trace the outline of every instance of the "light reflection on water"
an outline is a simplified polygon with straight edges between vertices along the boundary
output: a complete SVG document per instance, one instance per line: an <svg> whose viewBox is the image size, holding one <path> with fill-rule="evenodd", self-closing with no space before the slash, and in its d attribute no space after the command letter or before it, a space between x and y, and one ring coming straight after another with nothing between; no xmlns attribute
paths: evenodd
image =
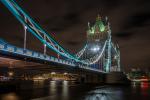
<svg viewBox="0 0 150 100"><path fill-rule="evenodd" d="M9 94L4 94L1 99L2 100L19 100L18 96L14 93L7 93Z"/></svg>
<svg viewBox="0 0 150 100"><path fill-rule="evenodd" d="M51 81L50 84L49 92L52 94L55 94L57 92L56 87L56 81Z"/></svg>
<svg viewBox="0 0 150 100"><path fill-rule="evenodd" d="M62 97L66 100L67 100L69 95L69 91L68 88L69 90L68 81L63 81L62 93Z"/></svg>
<svg viewBox="0 0 150 100"><path fill-rule="evenodd" d="M98 89L91 91L85 96L84 100L123 100L121 99L122 95L122 91L118 90L114 90L110 88L103 88L105 89L101 88L103 89Z"/></svg>
<svg viewBox="0 0 150 100"><path fill-rule="evenodd" d="M47 85L47 86L44 85L45 83L41 81L41 82L33 84L33 89L29 90L23 90L15 92L4 93L1 95L0 93L0 100L134 100L132 99L141 100L149 100L150 94L150 84L146 82L137 83L133 83L131 87L129 86L125 87L121 86L113 87L115 86L97 86L82 84L76 84L71 82L65 81L50 81Z"/></svg>

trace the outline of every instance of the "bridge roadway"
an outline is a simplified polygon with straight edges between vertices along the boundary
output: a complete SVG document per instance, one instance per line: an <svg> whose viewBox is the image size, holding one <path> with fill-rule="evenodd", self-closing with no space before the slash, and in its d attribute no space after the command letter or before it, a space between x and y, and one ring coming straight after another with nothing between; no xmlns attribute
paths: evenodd
<svg viewBox="0 0 150 100"><path fill-rule="evenodd" d="M85 66L83 66L79 64L78 65L68 60L60 59L37 52L29 50L28 49L24 50L23 48L19 48L15 46L10 45L4 42L0 41L0 67L6 67L10 68L19 69L34 70L38 72L44 72L42 73L49 72L53 72L53 71L62 73L66 72L69 73L78 74L80 77L79 81L80 80L88 80L88 82L93 82L93 78L94 80L98 80L101 78L98 78L99 76L104 75L105 72L95 69Z"/></svg>
<svg viewBox="0 0 150 100"><path fill-rule="evenodd" d="M104 71L101 71L97 69L88 67L88 66L82 64L78 64L71 61L72 60L67 60L61 59L54 57L42 54L42 53L37 52L29 50L28 49L24 50L23 48L19 48L15 46L13 46L3 41L0 41L0 56L6 58L10 58L23 61L32 62L43 64L51 65L56 66L61 66L66 67L65 70L69 69L73 69L77 68L87 70L96 72L105 73ZM50 68L52 68L51 66Z"/></svg>

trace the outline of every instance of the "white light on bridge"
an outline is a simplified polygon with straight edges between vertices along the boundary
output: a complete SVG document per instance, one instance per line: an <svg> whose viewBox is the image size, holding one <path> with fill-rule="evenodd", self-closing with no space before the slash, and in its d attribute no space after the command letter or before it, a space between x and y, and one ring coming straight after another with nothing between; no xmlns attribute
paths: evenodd
<svg viewBox="0 0 150 100"><path fill-rule="evenodd" d="M92 48L91 47L91 51L96 52L100 50L100 47L96 46Z"/></svg>

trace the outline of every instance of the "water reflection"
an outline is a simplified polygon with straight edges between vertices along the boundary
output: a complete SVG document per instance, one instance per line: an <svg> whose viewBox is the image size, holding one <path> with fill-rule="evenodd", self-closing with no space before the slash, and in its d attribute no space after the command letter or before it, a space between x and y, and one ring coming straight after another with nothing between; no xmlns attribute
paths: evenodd
<svg viewBox="0 0 150 100"><path fill-rule="evenodd" d="M69 96L69 95L68 92L69 94L68 90L69 86L68 85L68 81L63 81L62 94L62 98L64 98L64 100L67 100Z"/></svg>
<svg viewBox="0 0 150 100"><path fill-rule="evenodd" d="M91 91L86 95L84 100L121 100L122 96L122 92L119 90L115 90L114 92L114 90L110 88L106 88L104 89L98 89Z"/></svg>
<svg viewBox="0 0 150 100"><path fill-rule="evenodd" d="M46 82L41 81L36 84L34 84L32 89L22 89L5 93L5 92L2 94L0 94L0 100L135 100L133 99L140 100L149 100L150 94L150 83L144 82L133 83L133 84L134 85L125 87L123 86L94 86L90 84L78 84L67 81L49 81L48 83ZM2 91L1 87L0 90Z"/></svg>
<svg viewBox="0 0 150 100"><path fill-rule="evenodd" d="M141 82L141 86L140 84L141 88L141 95L145 96L143 97L148 97L149 93L149 90L148 90L150 86L149 87L150 84L147 82Z"/></svg>
<svg viewBox="0 0 150 100"><path fill-rule="evenodd" d="M50 81L50 86L49 90L50 94L54 94L53 95L57 92L56 85L56 81Z"/></svg>
<svg viewBox="0 0 150 100"><path fill-rule="evenodd" d="M141 88L143 89L147 89L149 87L149 83L147 82L141 82Z"/></svg>
<svg viewBox="0 0 150 100"><path fill-rule="evenodd" d="M9 93L4 95L3 95L1 99L2 100L19 100L18 96L14 93Z"/></svg>

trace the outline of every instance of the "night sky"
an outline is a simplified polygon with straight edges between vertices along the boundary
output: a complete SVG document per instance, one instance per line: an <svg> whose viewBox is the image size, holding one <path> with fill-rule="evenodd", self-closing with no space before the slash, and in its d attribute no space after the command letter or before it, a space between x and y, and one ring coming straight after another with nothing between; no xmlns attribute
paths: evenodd
<svg viewBox="0 0 150 100"><path fill-rule="evenodd" d="M59 42L62 46L68 50L73 53L78 52L84 45L86 41L86 35L87 25L88 21L92 23L94 22L99 13L103 18L107 15L110 23L111 23L112 37L113 41L119 44L120 48L121 56L121 65L127 72L131 68L138 67L144 70L150 69L150 0L16 0L37 22ZM23 27L15 18L5 7L1 2L0 5L0 37L11 43L16 46L23 47ZM34 50L43 52L42 51L43 46L38 40L29 33L28 32L28 36L27 44L28 48ZM50 50L47 51L50 52Z"/></svg>

